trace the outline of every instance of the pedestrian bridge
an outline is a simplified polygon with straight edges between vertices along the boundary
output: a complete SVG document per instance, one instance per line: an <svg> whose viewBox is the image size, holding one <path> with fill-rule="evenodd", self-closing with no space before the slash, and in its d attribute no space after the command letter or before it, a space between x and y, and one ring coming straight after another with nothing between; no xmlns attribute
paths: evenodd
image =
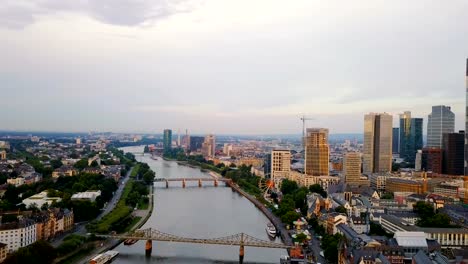
<svg viewBox="0 0 468 264"><path fill-rule="evenodd" d="M165 182L166 184L166 188L169 188L169 182L180 182L182 183L182 187L185 188L187 182L198 182L198 186L202 188L203 182L213 182L214 186L217 187L219 182L224 182L226 186L232 186L232 181L231 179L219 178L157 178L153 180L155 181L153 182Z"/></svg>

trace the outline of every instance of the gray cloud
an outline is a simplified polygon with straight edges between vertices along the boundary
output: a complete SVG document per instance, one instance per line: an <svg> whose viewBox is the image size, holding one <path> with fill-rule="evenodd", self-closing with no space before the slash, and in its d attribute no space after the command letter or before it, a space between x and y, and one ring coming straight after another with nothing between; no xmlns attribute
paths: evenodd
<svg viewBox="0 0 468 264"><path fill-rule="evenodd" d="M5 27L15 29L20 29L34 22L39 15L52 14L59 11L85 14L103 23L124 26L137 26L147 22L153 22L170 16L178 13L189 12L194 8L199 1L183 0L170 1L166 0L149 1L141 0L100 0L96 1L88 0L75 0L71 1L53 0L41 0L33 2L25 0L5 0L0 6L0 27Z"/></svg>

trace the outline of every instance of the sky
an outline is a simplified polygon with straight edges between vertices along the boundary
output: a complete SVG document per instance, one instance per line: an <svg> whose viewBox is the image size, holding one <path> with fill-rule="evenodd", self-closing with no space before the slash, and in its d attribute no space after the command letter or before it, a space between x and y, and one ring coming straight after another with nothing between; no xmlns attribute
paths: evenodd
<svg viewBox="0 0 468 264"><path fill-rule="evenodd" d="M333 133L363 133L363 114L370 112L385 112L394 114L395 127L399 113L410 110L415 117L424 117L425 124L432 105L450 105L456 116L456 130L464 128L465 86L465 70L468 53L468 0L439 1L425 0L287 1L265 0L134 0L73 0L0 0L0 130L80 132L97 131L161 133L164 128L199 133L234 134L299 134L302 126L300 116L305 115L314 119L307 122L307 127L326 127Z"/></svg>

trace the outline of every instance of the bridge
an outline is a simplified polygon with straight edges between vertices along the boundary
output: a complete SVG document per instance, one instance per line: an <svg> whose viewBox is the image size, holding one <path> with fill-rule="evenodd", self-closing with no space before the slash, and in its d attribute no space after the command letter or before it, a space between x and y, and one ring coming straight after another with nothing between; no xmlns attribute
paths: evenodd
<svg viewBox="0 0 468 264"><path fill-rule="evenodd" d="M153 180L155 181L153 182L165 182L166 184L166 188L169 188L169 182L182 182L182 187L185 188L186 186L186 182L198 182L198 186L202 188L202 182L213 182L214 186L217 187L219 182L223 182L228 186L232 186L232 181L231 179L221 178L157 178Z"/></svg>
<svg viewBox="0 0 468 264"><path fill-rule="evenodd" d="M95 235L99 237L128 240L146 240L146 255L150 255L152 250L152 241L176 242L181 243L188 243L205 244L216 245L239 246L239 263L243 263L244 253L244 247L248 246L249 247L274 248L288 249L293 248L290 246L256 238L247 234L243 233L217 238L197 238L183 237L165 233L155 229L149 228L147 229L137 230L131 233L125 234Z"/></svg>

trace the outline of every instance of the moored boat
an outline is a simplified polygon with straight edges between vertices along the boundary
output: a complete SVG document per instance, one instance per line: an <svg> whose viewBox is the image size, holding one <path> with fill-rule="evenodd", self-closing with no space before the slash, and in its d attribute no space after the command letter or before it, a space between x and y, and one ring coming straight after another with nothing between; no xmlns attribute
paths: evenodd
<svg viewBox="0 0 468 264"><path fill-rule="evenodd" d="M134 244L139 240L133 239L127 239L124 241L124 245L129 246Z"/></svg>
<svg viewBox="0 0 468 264"><path fill-rule="evenodd" d="M270 223L268 223L266 229L267 234L271 237L274 238L276 237L277 233L277 231L274 225Z"/></svg>
<svg viewBox="0 0 468 264"><path fill-rule="evenodd" d="M110 250L103 253L97 255L91 259L89 263L92 264L106 264L112 262L112 260L120 253L117 251Z"/></svg>

